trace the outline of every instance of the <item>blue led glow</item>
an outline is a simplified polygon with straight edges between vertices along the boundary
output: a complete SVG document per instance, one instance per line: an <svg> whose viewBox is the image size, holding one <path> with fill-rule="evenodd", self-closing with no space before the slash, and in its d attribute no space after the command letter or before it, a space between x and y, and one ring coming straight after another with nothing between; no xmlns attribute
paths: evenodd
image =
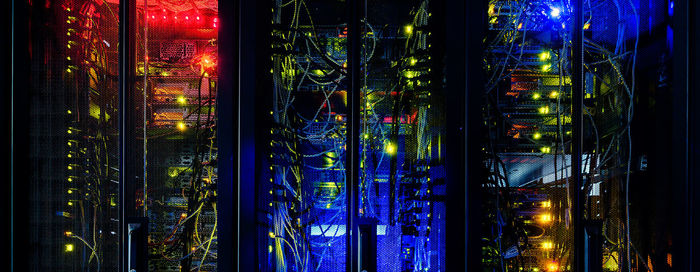
<svg viewBox="0 0 700 272"><path fill-rule="evenodd" d="M556 7L552 7L550 13L551 17L554 18L559 18L560 14L561 16L561 11L560 9Z"/></svg>
<svg viewBox="0 0 700 272"><path fill-rule="evenodd" d="M670 1L668 5L668 14L669 16L673 16L674 6L674 1Z"/></svg>

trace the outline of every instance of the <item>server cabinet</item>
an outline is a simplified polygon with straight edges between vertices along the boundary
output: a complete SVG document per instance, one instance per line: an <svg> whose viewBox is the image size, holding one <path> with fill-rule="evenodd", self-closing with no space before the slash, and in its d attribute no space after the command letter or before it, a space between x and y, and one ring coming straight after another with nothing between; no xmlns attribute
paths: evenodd
<svg viewBox="0 0 700 272"><path fill-rule="evenodd" d="M481 146L487 174L482 181L482 206L483 268L487 270L570 271L669 270L673 268L671 246L684 236L672 235L672 182L667 182L671 168L671 120L675 109L668 97L674 95L683 96L672 85L674 1L484 1L486 24L483 42L483 98L482 109L484 134Z"/></svg>
<svg viewBox="0 0 700 272"><path fill-rule="evenodd" d="M14 270L37 271L116 271L119 266L119 158L118 145L119 95L118 88L119 62L118 53L119 35L118 2L72 1L42 2L12 1L13 34L12 45L12 91L7 93L7 100L11 101L12 125L12 153L11 186L11 211L7 215L12 225L11 242L13 260L5 265Z"/></svg>
<svg viewBox="0 0 700 272"><path fill-rule="evenodd" d="M217 247L217 141L218 38L219 22L217 1L166 2L151 1L131 1L123 18L130 21L130 26L121 30L126 41L122 58L125 73L121 116L125 122L122 127L123 191L124 200L123 245L124 262L127 270L156 271L217 271Z"/></svg>
<svg viewBox="0 0 700 272"><path fill-rule="evenodd" d="M444 21L445 4L432 1L259 1L245 9L256 13L242 15L242 21L253 24L242 28L241 37L246 37L247 45L242 45L241 66L240 117L239 227L241 270L265 271L445 271L448 243L446 202L452 188L447 179L446 158L459 153L448 145L445 80ZM456 222L465 219L456 212L452 217Z"/></svg>

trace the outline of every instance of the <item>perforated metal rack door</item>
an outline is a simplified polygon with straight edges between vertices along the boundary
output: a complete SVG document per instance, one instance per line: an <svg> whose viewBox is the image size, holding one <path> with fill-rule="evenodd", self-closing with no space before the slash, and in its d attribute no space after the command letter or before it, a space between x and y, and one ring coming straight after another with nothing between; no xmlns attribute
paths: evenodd
<svg viewBox="0 0 700 272"><path fill-rule="evenodd" d="M116 271L118 266L119 217L118 182L118 81L118 1L97 2L76 0L43 2L27 1L14 1L14 33L24 33L16 35L15 45L26 44L16 48L13 70L26 80L16 83L13 91L23 99L13 102L14 134L14 155L17 159L14 174L13 251L14 256L19 256L14 263L14 268L26 271Z"/></svg>
<svg viewBox="0 0 700 272"><path fill-rule="evenodd" d="M635 131L645 130L644 120L651 121L656 108L655 98L649 95L650 90L666 91L666 82L669 48L665 46L644 49L638 45L641 38L658 45L668 38L667 1L559 1L498 1L492 0L485 11L488 29L485 35L483 69L487 81L483 89L484 100L482 110L485 133L482 142L485 166L489 173L482 182L483 204L483 266L487 269L566 271L581 271L584 266L591 271L627 269L643 269L655 254L651 248L634 252L635 239L645 240L646 235L667 235L671 225L635 230L657 219L642 214L651 207L630 210L631 201L667 197L660 193L645 192L629 185L636 180L654 183L642 173L647 171L646 154L652 150L639 142L648 141L646 134ZM643 70L637 65L641 52L661 56L646 63L646 68L663 74L657 81L644 80L639 75ZM656 153L658 160L663 160L666 154ZM652 200L661 207L668 207L661 201ZM637 121L639 114L647 118ZM662 261L654 265L667 266Z"/></svg>
<svg viewBox="0 0 700 272"><path fill-rule="evenodd" d="M147 258L147 270L152 271L217 271L217 229L218 225L217 202L218 171L217 167L218 141L216 136L218 95L218 1L198 1L176 4L158 1L134 1L134 18L130 18L136 25L130 36L134 41L134 62L132 69L134 76L133 83L127 91L132 98L131 107L124 110L133 119L133 126L126 131L129 152L131 156L127 166L131 171L126 179L129 184L125 193L127 204L126 215L147 219L147 240L139 242L147 244L147 254L137 258Z"/></svg>
<svg viewBox="0 0 700 272"><path fill-rule="evenodd" d="M265 121L255 145L260 172L256 173L258 216L257 256L263 271L346 271L352 267L347 261L361 263L360 269L370 271L445 271L445 197L446 193L444 159L446 154L443 91L437 82L441 82L441 52L432 50L431 30L441 24L431 25L429 1L381 1L368 4L353 1L297 2L270 1L272 14L269 41L271 50L261 49L264 61L256 82L264 92L255 98L262 107L255 119ZM355 4L368 12L346 18ZM357 173L348 170L351 155L357 158ZM346 239L356 227L360 238ZM357 37L358 47L353 47L351 37ZM358 94L359 100L354 101L353 94ZM357 252L349 246L361 247ZM355 132L357 139L349 139ZM357 147L349 140L357 140Z"/></svg>
<svg viewBox="0 0 700 272"><path fill-rule="evenodd" d="M259 8L265 11L262 29L266 32L258 47L262 56L257 58L256 84L262 93L256 97L257 114L255 147L260 171L256 172L256 204L260 215L257 222L257 254L261 271L344 271L346 258L347 212L348 179L346 175L346 139L347 109L345 100L347 96L348 78L343 66L347 57L347 33L345 11L347 4L341 1L303 2L265 1Z"/></svg>
<svg viewBox="0 0 700 272"><path fill-rule="evenodd" d="M446 184L445 157L448 152L445 139L446 126L445 93L442 85L444 52L440 48L441 41L432 33L442 31L443 19L431 16L440 5L429 1L374 1L367 3L362 21L362 67L361 140L360 199L359 206L361 218L372 218L377 230L377 243L366 251L375 251L376 265L375 271L446 271L445 260L447 245L445 228L447 188Z"/></svg>

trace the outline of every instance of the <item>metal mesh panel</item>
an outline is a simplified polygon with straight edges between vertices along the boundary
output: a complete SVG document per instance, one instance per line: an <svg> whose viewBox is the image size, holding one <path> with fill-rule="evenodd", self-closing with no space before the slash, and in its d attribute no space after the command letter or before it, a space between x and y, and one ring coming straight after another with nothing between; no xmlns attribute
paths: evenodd
<svg viewBox="0 0 700 272"><path fill-rule="evenodd" d="M29 251L26 266L16 266L28 271L116 271L118 265L119 217L117 206L118 188L114 181L118 178L117 122L114 117L118 115L117 84L118 59L113 58L116 54L117 34L118 20L110 14L118 11L118 4L97 5L92 1L56 1L48 3L27 3L31 15L17 20L17 24L27 24L30 33L28 42L30 57L30 67L27 82L21 83L28 95L27 108L15 109L15 114L28 116L28 150L21 150L29 155L29 164L21 182L27 185L27 192L16 192L16 199L25 194L28 206L19 208L16 212L26 213L27 222L15 222L27 228L28 237L14 237L28 245Z"/></svg>
<svg viewBox="0 0 700 272"><path fill-rule="evenodd" d="M625 232L635 227L628 220L629 195L633 191L628 182L634 171L632 154L637 147L633 147L632 124L637 89L654 88L640 85L637 68L638 41L646 28L650 37L663 37L663 31L652 34L653 25L664 25L663 1L587 1L583 8L585 45L583 99L583 150L580 158L574 157L573 150L572 118L576 118L573 105L572 68L579 59L572 56L572 31L575 12L572 1L523 1L519 2L488 0L487 21L483 70L485 78L483 110L485 134L482 143L488 175L482 183L485 214L483 228L483 266L488 269L539 271L572 271L575 228L585 228L589 263L607 271L617 271L628 266L644 270L645 261L625 260L624 255L632 251L631 237ZM583 190L583 218L576 219L572 209L574 193ZM579 159L584 185L580 189L573 185L572 163Z"/></svg>
<svg viewBox="0 0 700 272"><path fill-rule="evenodd" d="M148 217L148 271L217 271L217 169L217 147L216 130L217 114L218 10L196 3L162 3L155 1L142 2L136 1L135 6L137 27L132 36L136 41L135 83L131 91L135 98L134 108L127 109L136 120L134 130L129 132L133 141L134 160L129 162L136 173L133 177L135 190L128 198L134 208L128 212L131 216ZM209 4L217 5L218 1L209 1Z"/></svg>

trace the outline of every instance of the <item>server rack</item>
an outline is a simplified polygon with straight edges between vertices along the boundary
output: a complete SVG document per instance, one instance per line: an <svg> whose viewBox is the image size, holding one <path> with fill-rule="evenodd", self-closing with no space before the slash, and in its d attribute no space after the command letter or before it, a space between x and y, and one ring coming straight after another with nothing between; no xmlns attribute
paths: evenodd
<svg viewBox="0 0 700 272"><path fill-rule="evenodd" d="M445 71L459 71L465 56L464 48L445 42L461 36L446 36L446 31L460 24L465 10L451 9L458 1L446 3L440 1L312 2L300 8L300 22L295 24L293 11L278 0L254 3L241 3L241 38L248 42L240 44L239 99L238 138L238 196L239 268L243 270L284 271L303 268L331 271L365 269L369 271L462 270L466 243L462 247L451 243L465 240L465 188L462 164L463 145L457 135L462 135L464 127L457 124L464 106L454 97L464 97L459 74L445 82ZM426 140L415 141L417 130L430 135L428 158L421 160L415 153ZM406 221L409 205L419 207L413 217L424 222L413 225ZM287 180L275 173L296 168L295 176ZM278 66L281 60L289 61L291 68L284 70ZM420 128L416 118L429 123L430 128ZM381 121L370 122L362 117L371 114ZM414 190L421 197L411 200L409 190ZM421 180L416 188L412 189L410 179ZM422 109L431 117L413 115ZM280 99L290 99L294 102L278 104ZM256 233L252 238L242 233ZM406 46L415 43L416 48Z"/></svg>
<svg viewBox="0 0 700 272"><path fill-rule="evenodd" d="M12 147L11 196L12 240L7 242L12 248L11 269L36 271L216 271L217 236L216 190L217 180L216 123L218 8L217 1L194 1L185 4L172 2L67 0L63 1L11 1L13 26L12 99Z"/></svg>
<svg viewBox="0 0 700 272"><path fill-rule="evenodd" d="M122 223L123 269L142 271L217 271L217 230L218 140L216 136L218 101L218 41L219 21L217 1L202 1L186 3L168 2L124 2L123 20L131 23L122 25L122 39L128 41L121 56L124 71L122 92L122 150L123 168L121 193L123 197Z"/></svg>
<svg viewBox="0 0 700 272"><path fill-rule="evenodd" d="M484 193L484 267L492 269L515 269L556 271L671 270L673 252L668 245L677 243L676 236L671 237L673 220L682 220L683 216L672 218L662 211L673 210L671 185L662 181L676 167L663 160L670 156L672 123L664 122L684 110L664 97L673 95L676 99L684 95L671 91L677 87L669 79L680 77L670 70L672 63L670 55L677 53L672 41L678 18L673 15L675 3L666 1L488 1L488 20L484 43L484 70L488 80L482 90L486 97L483 105L484 127L488 134L483 142L488 175L482 189ZM653 223L644 220L646 215L659 219ZM612 59L618 53L630 56ZM655 120L654 129L645 125ZM616 27L622 32L610 33ZM610 147L599 146L606 141Z"/></svg>

